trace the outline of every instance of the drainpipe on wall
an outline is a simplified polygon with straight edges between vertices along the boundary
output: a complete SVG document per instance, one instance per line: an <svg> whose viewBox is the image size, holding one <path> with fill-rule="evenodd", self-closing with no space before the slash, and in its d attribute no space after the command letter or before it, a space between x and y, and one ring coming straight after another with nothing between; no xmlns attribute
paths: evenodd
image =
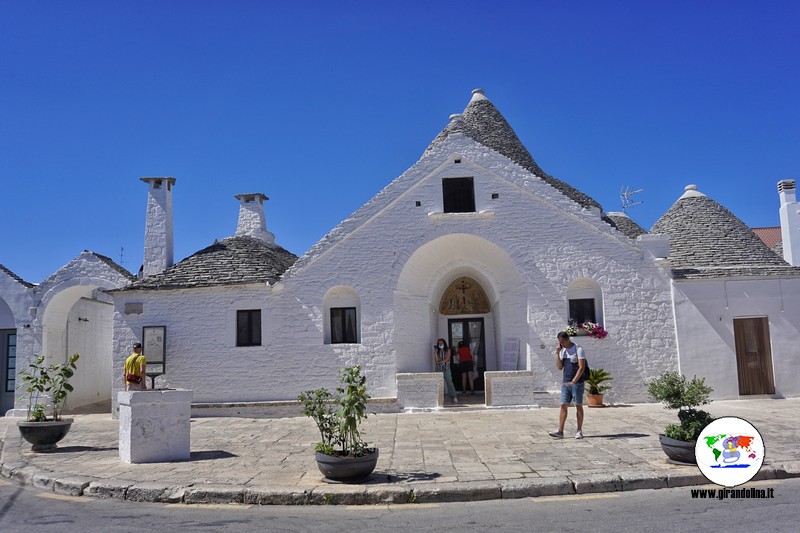
<svg viewBox="0 0 800 533"><path fill-rule="evenodd" d="M781 206L779 210L781 226L781 231L783 251L783 255L786 262L793 266L800 266L800 204L798 204L796 197L796 188L794 179L787 179L778 182L778 188Z"/></svg>

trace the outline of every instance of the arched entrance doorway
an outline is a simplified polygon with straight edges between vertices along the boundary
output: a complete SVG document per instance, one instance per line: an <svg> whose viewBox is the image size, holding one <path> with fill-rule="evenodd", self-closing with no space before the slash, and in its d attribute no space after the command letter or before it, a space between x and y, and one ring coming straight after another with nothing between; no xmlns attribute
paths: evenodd
<svg viewBox="0 0 800 533"><path fill-rule="evenodd" d="M459 276L447 286L440 300L439 309L440 316L446 317L448 343L457 351L463 344L470 349L473 359L475 370L473 374L475 390L483 390L483 374L486 369L486 324L485 319L491 312L491 306L488 298L480 283L468 276ZM467 376L462 376L462 369L458 367L453 367L453 377L456 388L463 391L465 386L468 382Z"/></svg>
<svg viewBox="0 0 800 533"><path fill-rule="evenodd" d="M110 297L96 286L74 285L60 290L44 303L44 312L41 320L42 332L42 354L46 355L47 364L62 364L70 354L77 353L81 355L76 373L70 381L75 390L69 396L69 408L73 408L111 400L112 356L112 328L113 308Z"/></svg>
<svg viewBox="0 0 800 533"><path fill-rule="evenodd" d="M394 297L394 320L395 326L394 345L397 351L396 363L397 373L425 373L434 371L431 344L438 338L452 339L456 337L458 325L451 338L450 324L461 323L462 333L472 327L474 332L479 326L470 326L470 321L483 320L480 334L484 337L480 347L484 371L500 369L500 355L498 348L505 336L519 338L525 347L528 337L527 309L528 289L515 262L503 248L488 240L474 235L460 233L440 236L420 246L406 261L398 279ZM486 307L477 307L475 293L461 293L459 280L474 284L484 295ZM458 293L462 295L461 303L453 299Z"/></svg>

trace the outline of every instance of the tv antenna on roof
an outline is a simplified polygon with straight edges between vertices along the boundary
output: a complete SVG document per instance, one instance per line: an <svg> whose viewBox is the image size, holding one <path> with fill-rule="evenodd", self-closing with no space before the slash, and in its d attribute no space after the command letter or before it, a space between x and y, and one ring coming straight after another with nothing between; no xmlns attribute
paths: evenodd
<svg viewBox="0 0 800 533"><path fill-rule="evenodd" d="M633 195L643 192L644 189L633 190L628 186L624 186L621 190L620 194L620 198L622 206L623 212L624 212L629 208L643 203L643 201L638 201L634 202L632 199Z"/></svg>

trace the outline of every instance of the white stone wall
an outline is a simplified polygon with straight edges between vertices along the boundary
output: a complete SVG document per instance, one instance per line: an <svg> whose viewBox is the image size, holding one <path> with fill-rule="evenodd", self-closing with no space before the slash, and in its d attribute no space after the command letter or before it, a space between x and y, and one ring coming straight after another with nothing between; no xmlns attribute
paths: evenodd
<svg viewBox="0 0 800 533"><path fill-rule="evenodd" d="M0 270L0 329L15 329L17 333L17 345L31 345L31 320L30 309L33 304L33 290ZM4 416L8 412L14 415L15 401L14 394L4 394L4 399L0 404L0 416ZM21 359L18 348L18 361ZM20 369L20 363L18 362L16 367ZM18 404L17 407L25 407ZM0 364L5 363L0 360Z"/></svg>
<svg viewBox="0 0 800 533"><path fill-rule="evenodd" d="M739 399L737 364L733 326L733 318L768 317L776 395L788 397L800 396L800 384L796 378L800 373L800 351L797 347L797 340L800 336L800 280L751 279L735 281L697 281L675 282L674 287L675 309L678 341L680 349L680 370L684 375L703 377L714 390L712 397L716 399Z"/></svg>
<svg viewBox="0 0 800 533"><path fill-rule="evenodd" d="M6 305L0 305L0 328L6 329L18 327L30 321L31 317L28 310L33 306L33 289L27 287L1 270L0 272L0 300Z"/></svg>
<svg viewBox="0 0 800 533"><path fill-rule="evenodd" d="M321 331L304 339L295 333L312 324L307 314L301 324L291 324L287 317L293 311L289 306L279 309L277 291L263 285L256 286L160 291L124 291L115 294L113 353L114 357L113 378L114 397L123 388L122 373L124 361L131 352L133 343L141 341L143 326L166 326L166 374L156 380L157 387L193 389L196 402L254 401L294 399L303 390L320 386L320 375L334 373L339 367L330 362L323 368L313 363L317 357L317 346L322 346ZM262 321L262 346L236 347L236 310L260 308ZM142 313L125 314L127 303L142 304ZM324 385L333 383L329 378Z"/></svg>

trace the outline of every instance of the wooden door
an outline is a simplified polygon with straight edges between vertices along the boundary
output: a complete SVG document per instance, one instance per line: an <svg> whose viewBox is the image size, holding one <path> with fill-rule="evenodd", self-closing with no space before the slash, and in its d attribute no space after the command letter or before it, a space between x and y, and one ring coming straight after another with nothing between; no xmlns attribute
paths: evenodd
<svg viewBox="0 0 800 533"><path fill-rule="evenodd" d="M758 317L754 318L742 318L734 319L734 329L739 387L739 395L775 394L769 331L769 325L767 317Z"/></svg>

